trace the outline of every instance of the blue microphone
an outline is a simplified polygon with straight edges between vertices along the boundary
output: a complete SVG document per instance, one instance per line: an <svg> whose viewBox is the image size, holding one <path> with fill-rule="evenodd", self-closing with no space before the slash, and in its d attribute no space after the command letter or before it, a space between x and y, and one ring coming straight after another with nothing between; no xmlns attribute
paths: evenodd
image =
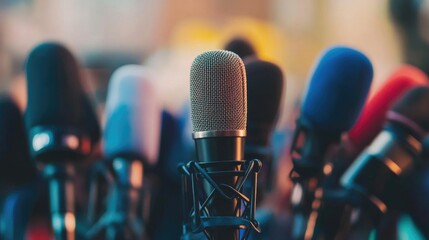
<svg viewBox="0 0 429 240"><path fill-rule="evenodd" d="M329 49L323 53L315 68L307 88L301 109L301 114L298 119L291 149L291 153L293 161L293 169L291 173L291 177L295 184L292 194L292 202L294 214L293 239L311 239L314 232L314 227L317 215L312 214L315 197L320 198L323 191L319 191L324 175L324 165L331 149L340 142L341 135L350 129L357 119L367 98L373 75L372 62L362 53L349 47L337 46Z"/></svg>

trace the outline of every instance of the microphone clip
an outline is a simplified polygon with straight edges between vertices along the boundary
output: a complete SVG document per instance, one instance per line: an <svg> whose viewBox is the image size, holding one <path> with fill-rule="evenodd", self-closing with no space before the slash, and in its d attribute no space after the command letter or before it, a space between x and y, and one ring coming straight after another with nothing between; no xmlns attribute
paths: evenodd
<svg viewBox="0 0 429 240"><path fill-rule="evenodd" d="M208 230L213 228L222 229L240 229L240 240L248 239L249 234L253 231L260 233L261 231L259 224L255 218L258 174L262 166L261 160L254 159L252 160L235 160L231 161L199 162L191 161L186 164L180 164L179 167L182 177L182 193L184 217L183 222L183 237L192 234L199 234L203 233L208 239L212 239ZM214 212L211 205L215 195L227 201L234 200L238 202L234 215L226 216ZM234 185L225 184L218 181L217 177L224 175L237 178Z"/></svg>

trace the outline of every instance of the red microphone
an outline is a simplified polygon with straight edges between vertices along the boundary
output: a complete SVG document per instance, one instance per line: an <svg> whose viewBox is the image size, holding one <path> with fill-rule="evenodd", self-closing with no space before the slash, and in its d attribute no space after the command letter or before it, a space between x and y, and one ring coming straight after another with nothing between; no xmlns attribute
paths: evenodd
<svg viewBox="0 0 429 240"><path fill-rule="evenodd" d="M366 103L361 114L353 128L348 132L349 140L353 147L357 152L361 152L367 145L371 143L381 130L386 119L386 114L394 102L402 96L406 92L414 87L428 85L429 81L425 73L416 67L409 65L405 65L398 68L376 92Z"/></svg>

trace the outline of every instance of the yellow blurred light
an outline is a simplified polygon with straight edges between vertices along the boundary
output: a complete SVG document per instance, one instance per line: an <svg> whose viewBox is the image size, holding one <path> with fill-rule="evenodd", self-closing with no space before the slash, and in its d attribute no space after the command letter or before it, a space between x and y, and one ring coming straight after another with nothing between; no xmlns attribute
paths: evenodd
<svg viewBox="0 0 429 240"><path fill-rule="evenodd" d="M286 52L286 39L282 31L272 23L252 18L244 17L231 19L222 31L222 41L224 44L234 37L242 37L250 41L255 48L260 58L280 64L284 63Z"/></svg>
<svg viewBox="0 0 429 240"><path fill-rule="evenodd" d="M171 39L171 44L173 48L181 47L186 46L196 47L203 46L209 46L210 48L214 48L219 47L220 39L220 33L216 27L206 21L200 20L190 20L179 23L173 33Z"/></svg>
<svg viewBox="0 0 429 240"><path fill-rule="evenodd" d="M67 212L65 215L65 227L68 233L69 232L74 232L76 227L76 222L75 217L73 213Z"/></svg>

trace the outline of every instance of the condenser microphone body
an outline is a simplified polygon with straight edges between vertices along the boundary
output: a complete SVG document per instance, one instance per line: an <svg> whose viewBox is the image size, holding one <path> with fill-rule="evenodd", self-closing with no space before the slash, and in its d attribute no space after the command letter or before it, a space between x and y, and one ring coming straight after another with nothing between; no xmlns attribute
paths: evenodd
<svg viewBox="0 0 429 240"><path fill-rule="evenodd" d="M115 178L115 184L110 188L107 204L107 213L114 217L116 213L124 217L122 224L107 224L106 238L111 240L120 239L141 239L144 233L143 229L142 216L138 215L138 211L143 187L143 179L144 165L151 166L155 165L158 159L161 130L161 107L148 69L137 65L127 65L116 70L112 76L109 86L106 104L106 123L104 129L104 153Z"/></svg>
<svg viewBox="0 0 429 240"><path fill-rule="evenodd" d="M225 161L244 160L244 144L246 133L247 109L246 74L243 62L238 55L228 51L208 51L197 56L192 65L190 80L191 112L193 132L193 137L195 142L197 161L202 162L214 162ZM217 192L211 200L210 206L214 215L223 216L234 216L240 207L240 204L237 199L226 199ZM216 227L209 231L211 239L236 240L239 236L239 229ZM232 177L227 174L220 174L217 176L213 176L216 182L234 187L236 183L236 177ZM222 169L214 167L213 170L218 171L236 171L235 167Z"/></svg>
<svg viewBox="0 0 429 240"><path fill-rule="evenodd" d="M245 159L259 159L263 163L263 167L259 173L258 184L258 200L261 201L263 192L270 189L271 183L273 152L271 144L272 134L275 128L279 114L282 100L285 96L282 96L285 82L281 69L273 63L256 59L250 59L245 62L247 81L247 95L248 103L247 126L247 132L245 148Z"/></svg>
<svg viewBox="0 0 429 240"><path fill-rule="evenodd" d="M421 142L423 138L429 131L429 111L426 110L429 103L429 86L413 88L396 102L387 114L386 119L387 121L383 129L369 146L355 161L345 173L341 179L341 185L346 189L348 202L353 206L360 209L368 214L376 227L380 218L383 215L390 209L397 209L402 210L402 196L404 191L403 186L404 180L407 175L421 165L417 159L422 150Z"/></svg>
<svg viewBox="0 0 429 240"><path fill-rule="evenodd" d="M60 44L48 42L39 45L32 50L27 59L26 70L28 103L25 115L25 119L31 156L38 164L42 165L43 173L49 180L52 223L56 239L74 239L76 224L74 212L74 188L73 184L74 164L82 160L91 153L93 143L97 141L98 129L89 129L97 125L97 121L93 112L85 113L92 110L82 87L78 63L70 52Z"/></svg>
<svg viewBox="0 0 429 240"><path fill-rule="evenodd" d="M314 229L317 209L313 210L316 191L321 188L324 177L323 167L327 162L329 151L340 142L341 135L352 127L360 113L367 96L371 84L373 73L372 66L368 58L359 51L345 47L333 47L324 53L314 71L308 86L301 108L301 113L298 119L291 150L293 162L293 171L291 176L296 180L292 194L292 202L294 210L293 239L311 239L315 233Z"/></svg>

